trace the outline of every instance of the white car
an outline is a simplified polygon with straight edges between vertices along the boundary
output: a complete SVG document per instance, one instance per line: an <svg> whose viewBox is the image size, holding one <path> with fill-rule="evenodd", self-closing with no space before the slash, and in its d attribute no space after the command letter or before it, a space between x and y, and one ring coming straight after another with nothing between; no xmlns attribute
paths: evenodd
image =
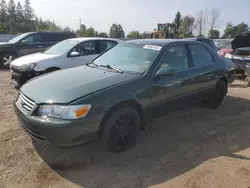
<svg viewBox="0 0 250 188"><path fill-rule="evenodd" d="M22 84L31 78L46 73L57 70L69 68L84 65L89 62L90 62L100 54L116 45L122 41L118 39L106 38L97 38L88 37L84 38L78 38L68 39L58 43L43 52L23 56L12 61L10 65L10 70L12 75L11 79L18 84Z"/></svg>

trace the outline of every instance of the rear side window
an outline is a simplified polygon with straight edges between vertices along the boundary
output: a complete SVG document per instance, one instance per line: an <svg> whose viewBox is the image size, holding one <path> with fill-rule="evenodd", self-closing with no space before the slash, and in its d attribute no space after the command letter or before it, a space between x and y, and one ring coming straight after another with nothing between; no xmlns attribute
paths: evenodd
<svg viewBox="0 0 250 188"><path fill-rule="evenodd" d="M72 38L76 38L76 35L73 33L62 33L61 36L61 40L69 39Z"/></svg>
<svg viewBox="0 0 250 188"><path fill-rule="evenodd" d="M205 39L199 39L201 40L197 40L203 42L204 43L214 50L217 51L217 48L213 40Z"/></svg>
<svg viewBox="0 0 250 188"><path fill-rule="evenodd" d="M57 42L61 41L61 38L60 33L43 33L43 42Z"/></svg>
<svg viewBox="0 0 250 188"><path fill-rule="evenodd" d="M213 58L210 52L203 46L199 44L190 44L188 45L190 50L190 51L192 55L193 62L193 66L196 67L202 66L209 65L213 64Z"/></svg>

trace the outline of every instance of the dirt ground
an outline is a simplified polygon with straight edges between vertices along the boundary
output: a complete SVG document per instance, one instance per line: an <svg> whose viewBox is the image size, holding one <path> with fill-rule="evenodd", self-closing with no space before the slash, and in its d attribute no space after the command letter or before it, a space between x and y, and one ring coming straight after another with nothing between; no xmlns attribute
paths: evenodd
<svg viewBox="0 0 250 188"><path fill-rule="evenodd" d="M12 101L17 93L15 89L8 85L10 76L8 72L1 71L0 76L0 172L0 188L71 188L75 187L98 188L118 188L157 187L198 188L202 187L209 188L245 188L250 187L250 120L249 116L250 108L250 88L241 88L239 80L231 87L222 107L216 110L212 110L197 106L191 107L159 118L147 124L147 131L143 132L135 147L120 154L107 153L99 149L96 144L68 149L57 149L34 142L22 131L17 122L12 109Z"/></svg>

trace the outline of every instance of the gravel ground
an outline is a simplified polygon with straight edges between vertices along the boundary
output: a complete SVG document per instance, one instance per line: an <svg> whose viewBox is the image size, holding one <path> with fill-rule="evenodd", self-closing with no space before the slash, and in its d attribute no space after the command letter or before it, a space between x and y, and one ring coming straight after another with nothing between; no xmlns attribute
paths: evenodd
<svg viewBox="0 0 250 188"><path fill-rule="evenodd" d="M211 110L196 106L163 116L147 124L147 130L143 132L135 147L120 154L107 153L99 149L96 144L68 149L57 149L32 141L20 128L13 113L12 102L17 92L9 84L10 73L2 71L0 75L0 178L0 188L63 188L83 187L90 188L120 188L155 187L216 188L222 187L229 188L244 188L250 187L250 128L249 124L250 100L250 88L242 88L239 80L231 87L222 107L216 110Z"/></svg>

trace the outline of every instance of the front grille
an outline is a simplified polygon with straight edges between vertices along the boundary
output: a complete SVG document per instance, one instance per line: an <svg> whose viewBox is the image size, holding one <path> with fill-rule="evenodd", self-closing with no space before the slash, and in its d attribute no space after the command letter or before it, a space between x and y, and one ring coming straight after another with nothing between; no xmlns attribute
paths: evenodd
<svg viewBox="0 0 250 188"><path fill-rule="evenodd" d="M17 98L17 103L22 109L28 113L29 112L35 107L35 102L30 99L20 92L19 93L19 94Z"/></svg>

